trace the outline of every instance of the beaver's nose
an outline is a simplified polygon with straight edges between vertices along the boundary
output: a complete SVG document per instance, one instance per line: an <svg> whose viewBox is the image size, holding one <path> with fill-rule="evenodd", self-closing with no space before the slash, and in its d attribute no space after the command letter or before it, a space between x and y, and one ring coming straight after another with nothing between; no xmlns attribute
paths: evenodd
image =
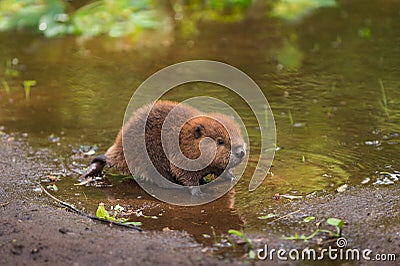
<svg viewBox="0 0 400 266"><path fill-rule="evenodd" d="M245 151L243 147L244 146L237 146L234 148L234 152L235 156L241 159L245 156Z"/></svg>

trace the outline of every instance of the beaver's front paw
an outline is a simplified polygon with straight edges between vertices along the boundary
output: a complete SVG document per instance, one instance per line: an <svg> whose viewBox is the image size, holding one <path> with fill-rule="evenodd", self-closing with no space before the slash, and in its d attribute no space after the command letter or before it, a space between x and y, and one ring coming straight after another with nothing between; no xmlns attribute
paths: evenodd
<svg viewBox="0 0 400 266"><path fill-rule="evenodd" d="M90 177L97 176L101 174L104 167L106 163L106 159L105 155L101 155L96 157L91 161L91 162L86 172L80 176L78 180L82 183L87 183L87 181L89 178Z"/></svg>

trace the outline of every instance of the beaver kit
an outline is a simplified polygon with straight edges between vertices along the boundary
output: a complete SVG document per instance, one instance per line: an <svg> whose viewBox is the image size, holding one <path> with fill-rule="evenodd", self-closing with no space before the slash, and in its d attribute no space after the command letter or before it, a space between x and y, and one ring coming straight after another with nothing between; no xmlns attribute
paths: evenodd
<svg viewBox="0 0 400 266"><path fill-rule="evenodd" d="M231 178L233 177L229 170L238 165L243 159L246 153L246 144L241 134L239 126L232 117L219 113L203 113L192 107L175 102L162 100L146 105L136 110L120 130L113 145L108 149L106 153L93 159L87 172L81 176L81 180L100 174L106 164L119 172L127 175L131 173L137 177L152 181L156 170L163 177L171 182L185 186L197 186L203 183L203 177L212 174L217 177L223 174ZM205 156L206 160L200 158ZM150 162L153 167L149 166Z"/></svg>

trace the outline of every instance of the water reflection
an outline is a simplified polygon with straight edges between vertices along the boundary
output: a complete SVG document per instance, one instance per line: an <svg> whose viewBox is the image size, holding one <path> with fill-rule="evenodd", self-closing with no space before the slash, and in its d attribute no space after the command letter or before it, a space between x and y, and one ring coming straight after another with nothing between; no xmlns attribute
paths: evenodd
<svg viewBox="0 0 400 266"><path fill-rule="evenodd" d="M212 244L213 239L204 238L203 234L213 235L212 229L217 234L225 233L230 229L238 229L245 224L241 219L238 213L234 208L234 198L235 192L233 190L221 198L211 203L196 207L185 207L175 206L165 203L159 201L150 196L132 181L121 183L109 189L103 189L110 205L114 205L119 204L128 208L141 211L145 216L138 217L137 213L129 217L133 220L142 221L144 229L162 230L182 230L194 235L197 240L202 241L212 241L208 244ZM153 219L157 216L157 221L147 221Z"/></svg>

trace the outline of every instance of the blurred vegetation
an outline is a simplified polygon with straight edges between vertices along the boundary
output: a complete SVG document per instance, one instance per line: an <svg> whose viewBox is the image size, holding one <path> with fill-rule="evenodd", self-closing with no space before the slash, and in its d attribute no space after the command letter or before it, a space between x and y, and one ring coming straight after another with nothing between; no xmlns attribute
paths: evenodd
<svg viewBox="0 0 400 266"><path fill-rule="evenodd" d="M54 0L22 0L18 1L14 0L5 0L0 2L0 30L20 29L24 28L41 30L49 37L55 36L56 31L61 33L61 28L66 32L67 26L64 24L65 20L65 6L62 1ZM45 28L43 23L48 23L47 27Z"/></svg>
<svg viewBox="0 0 400 266"><path fill-rule="evenodd" d="M207 1L203 0L175 1L167 1L163 2L152 0L102 0L90 2L75 10L66 12L72 8L69 3L59 0L4 0L0 2L0 31L24 28L41 32L47 37L53 37L71 34L76 35L95 36L106 34L112 37L119 37L128 35L132 35L144 29L153 29L162 24L162 19L159 14L164 11L174 11L173 19L180 20L184 17L183 12L190 14L187 18L196 20L202 17L207 17L211 19L226 20L232 20L240 17L244 10L251 4L253 0L225 0L221 1L213 0Z"/></svg>
<svg viewBox="0 0 400 266"><path fill-rule="evenodd" d="M271 14L273 16L290 20L297 20L303 17L308 14L312 11L319 8L324 7L336 7L336 0L281 0L276 2L272 9Z"/></svg>
<svg viewBox="0 0 400 266"><path fill-rule="evenodd" d="M204 20L211 21L228 22L237 21L251 15L250 9L257 10L261 7L270 7L270 12L262 11L269 16L273 16L290 20L294 20L303 16L316 8L336 5L335 0L277 0L273 1L259 0L149 0L120 0L116 1L110 0L89 1L79 8L74 8L74 1L50 0L2 0L0 4L0 31L26 29L41 32L47 37L54 37L68 35L96 36L106 34L112 37L133 36L143 30L156 29L163 26L167 26L166 20L171 21L183 36L191 36L197 32L197 23ZM364 30L361 34L366 35Z"/></svg>
<svg viewBox="0 0 400 266"><path fill-rule="evenodd" d="M94 36L103 34L107 34L113 37L118 37L135 33L141 29L156 28L158 20L153 9L151 0L142 0L138 1L124 0L115 1L109 0L102 0L90 3L74 11L67 13L67 3L60 0L5 0L0 3L0 30L5 30L26 28L42 32L47 37L54 37L69 34L77 35Z"/></svg>
<svg viewBox="0 0 400 266"><path fill-rule="evenodd" d="M189 37L197 33L197 23L203 20L225 22L233 22L241 20L245 17L247 9L258 1L254 0L190 0L185 1L181 0L176 0L171 3L177 28L183 37Z"/></svg>
<svg viewBox="0 0 400 266"><path fill-rule="evenodd" d="M153 29L157 27L159 23L156 14L152 5L151 0L143 0L139 1L123 0L118 1L102 0L84 6L76 11L72 16L72 24L74 28L74 34L81 34L89 36L95 36L103 34L107 34L112 37L119 37L136 33L142 29Z"/></svg>

